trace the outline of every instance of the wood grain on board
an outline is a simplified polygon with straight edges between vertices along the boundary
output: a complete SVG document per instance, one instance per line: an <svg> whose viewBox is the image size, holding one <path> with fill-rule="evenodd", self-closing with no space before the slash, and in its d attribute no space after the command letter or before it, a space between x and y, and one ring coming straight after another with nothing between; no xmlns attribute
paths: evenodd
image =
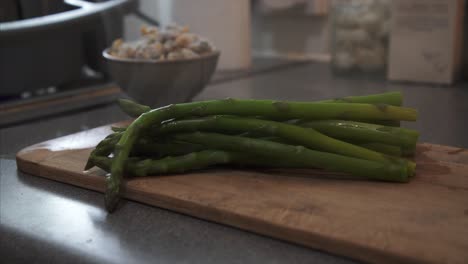
<svg viewBox="0 0 468 264"><path fill-rule="evenodd" d="M178 175L136 178L126 181L125 197L129 199L228 225L356 259L374 263L468 263L468 150L459 148L424 143L418 146L416 158L417 166L416 176L408 184L383 182L333 179L329 173L316 170L243 170L213 169ZM19 170L35 175L102 192L104 191L104 172L96 168L83 172L88 155L94 146L111 131L110 125L55 139L26 148L17 154L17 162Z"/></svg>

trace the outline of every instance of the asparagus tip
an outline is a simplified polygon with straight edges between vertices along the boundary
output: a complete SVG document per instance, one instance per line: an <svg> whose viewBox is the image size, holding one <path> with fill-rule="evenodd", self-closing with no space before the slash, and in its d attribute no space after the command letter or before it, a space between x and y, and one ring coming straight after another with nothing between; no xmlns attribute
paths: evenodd
<svg viewBox="0 0 468 264"><path fill-rule="evenodd" d="M106 190L105 199L105 207L107 211L107 212L112 213L115 211L119 203L120 199L118 195L115 195L115 193L110 192Z"/></svg>
<svg viewBox="0 0 468 264"><path fill-rule="evenodd" d="M106 175L106 179L105 181L106 185L105 198L105 207L108 212L111 213L118 207L120 201L121 183L121 178L117 176L120 174L118 172L117 175L113 175L109 173L109 174Z"/></svg>
<svg viewBox="0 0 468 264"><path fill-rule="evenodd" d="M408 176L411 177L415 175L416 167L416 163L411 161L408 161Z"/></svg>
<svg viewBox="0 0 468 264"><path fill-rule="evenodd" d="M131 100L122 98L118 98L117 101L117 103L120 105L124 105L131 104L134 102Z"/></svg>
<svg viewBox="0 0 468 264"><path fill-rule="evenodd" d="M88 170L95 166L95 165L91 159L92 158L89 158L84 168L84 170Z"/></svg>

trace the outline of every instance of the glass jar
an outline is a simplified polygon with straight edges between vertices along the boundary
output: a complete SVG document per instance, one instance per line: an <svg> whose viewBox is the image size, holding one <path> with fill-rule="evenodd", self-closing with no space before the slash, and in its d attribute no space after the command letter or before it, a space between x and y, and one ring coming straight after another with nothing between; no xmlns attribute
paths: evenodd
<svg viewBox="0 0 468 264"><path fill-rule="evenodd" d="M333 1L333 6L331 14L331 54L332 60L331 65L336 72L353 72L384 73L386 68L387 60L388 41L390 28L390 1L386 0L348 0L338 1Z"/></svg>

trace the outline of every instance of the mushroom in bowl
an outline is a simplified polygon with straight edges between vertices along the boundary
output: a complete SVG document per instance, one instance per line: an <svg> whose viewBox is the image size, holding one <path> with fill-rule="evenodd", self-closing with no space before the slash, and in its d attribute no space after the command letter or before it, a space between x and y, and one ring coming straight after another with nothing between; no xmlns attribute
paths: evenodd
<svg viewBox="0 0 468 264"><path fill-rule="evenodd" d="M169 25L164 28L142 26L141 31L141 39L133 42L125 42L120 39L115 40L111 47L103 51L103 55L107 62L109 73L114 81L131 97L140 103L155 107L168 104L190 101L209 81L216 67L220 53L211 43L202 37L189 32L188 28L175 25Z"/></svg>

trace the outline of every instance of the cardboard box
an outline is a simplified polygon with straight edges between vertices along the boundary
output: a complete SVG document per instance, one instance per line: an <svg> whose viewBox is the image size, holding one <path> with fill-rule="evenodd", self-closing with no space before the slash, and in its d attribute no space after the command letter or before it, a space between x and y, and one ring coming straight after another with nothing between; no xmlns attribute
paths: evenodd
<svg viewBox="0 0 468 264"><path fill-rule="evenodd" d="M463 33L464 0L392 0L392 27L390 37L388 70L387 75L389 80L424 82L447 84L454 82L460 75Z"/></svg>

